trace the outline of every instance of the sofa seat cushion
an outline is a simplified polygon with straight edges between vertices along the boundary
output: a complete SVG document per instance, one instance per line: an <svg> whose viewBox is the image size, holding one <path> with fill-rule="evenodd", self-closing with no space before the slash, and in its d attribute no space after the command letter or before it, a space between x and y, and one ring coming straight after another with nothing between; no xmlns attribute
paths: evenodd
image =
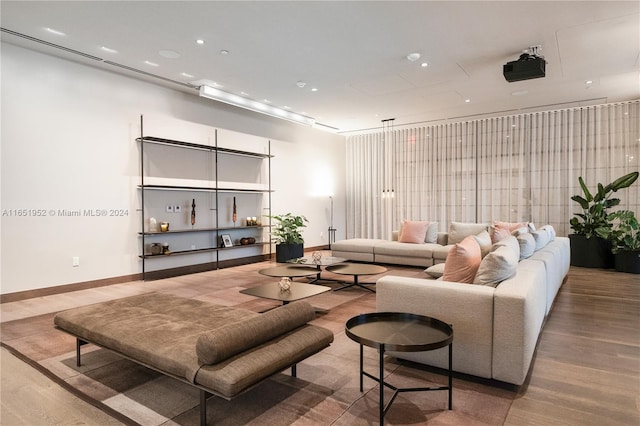
<svg viewBox="0 0 640 426"><path fill-rule="evenodd" d="M448 244L450 245L439 245L433 249L432 256L433 256L434 264L441 263L445 263L447 257L450 250L454 245L452 244Z"/></svg>
<svg viewBox="0 0 640 426"><path fill-rule="evenodd" d="M375 246L374 251L375 255L382 255L402 257L418 257L431 258L434 248L439 247L439 245L432 243L415 244L409 243L404 243L393 241L386 241Z"/></svg>
<svg viewBox="0 0 640 426"><path fill-rule="evenodd" d="M354 239L350 239L342 240L335 242L331 244L331 249L336 251L347 252L352 252L367 253L374 254L374 248L377 244L388 242L387 240L377 239L356 238Z"/></svg>

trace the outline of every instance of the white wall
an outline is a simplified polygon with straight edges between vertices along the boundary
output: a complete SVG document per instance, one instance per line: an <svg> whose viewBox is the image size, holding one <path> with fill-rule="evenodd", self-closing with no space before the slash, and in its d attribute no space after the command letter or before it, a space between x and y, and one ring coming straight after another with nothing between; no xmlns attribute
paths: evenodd
<svg viewBox="0 0 640 426"><path fill-rule="evenodd" d="M133 274L141 271L138 237L139 225L137 188L139 168L138 149L134 141L138 131L140 114L169 116L173 119L260 136L272 140L272 159L273 214L292 212L307 216L310 223L304 234L306 247L326 245L329 220L329 193L334 193L334 224L338 228L337 239L344 238L345 218L345 154L343 137L228 106L175 90L89 66L50 56L2 42L1 147L1 273L0 290L1 294ZM128 216L85 217L84 210L128 210ZM81 211L81 216L62 216L63 211ZM80 257L80 267L72 267L73 256Z"/></svg>

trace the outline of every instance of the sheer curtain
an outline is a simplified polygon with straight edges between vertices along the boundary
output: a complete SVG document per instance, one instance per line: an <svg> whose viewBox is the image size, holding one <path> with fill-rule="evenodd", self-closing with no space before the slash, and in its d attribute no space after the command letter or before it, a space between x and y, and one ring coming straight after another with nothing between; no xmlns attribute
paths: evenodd
<svg viewBox="0 0 640 426"><path fill-rule="evenodd" d="M590 189L594 190L599 182L606 184L622 175L640 169L640 112L639 101L625 103L603 105L517 115L352 136L347 141L347 238L389 238L392 230L399 229L401 219L438 221L440 231L446 231L450 222L530 221L539 226L550 223L561 236L570 233L568 221L578 209L570 197L581 192L577 178L582 175ZM620 207L640 213L640 182L616 195L624 201Z"/></svg>

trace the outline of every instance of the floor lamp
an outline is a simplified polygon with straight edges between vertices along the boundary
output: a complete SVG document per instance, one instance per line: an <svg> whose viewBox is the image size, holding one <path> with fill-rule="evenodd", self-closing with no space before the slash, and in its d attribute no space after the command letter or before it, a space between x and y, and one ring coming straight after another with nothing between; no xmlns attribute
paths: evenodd
<svg viewBox="0 0 640 426"><path fill-rule="evenodd" d="M335 240L335 234L336 230L333 226L333 196L329 196L330 200L330 224L328 230L328 247L330 251L331 249L331 244L336 241Z"/></svg>

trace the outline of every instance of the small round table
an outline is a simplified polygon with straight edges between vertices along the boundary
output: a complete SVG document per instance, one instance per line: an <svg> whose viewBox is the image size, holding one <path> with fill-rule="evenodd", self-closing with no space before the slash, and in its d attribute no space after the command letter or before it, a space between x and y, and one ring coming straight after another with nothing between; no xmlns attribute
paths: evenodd
<svg viewBox="0 0 640 426"><path fill-rule="evenodd" d="M375 290L364 286L358 282L358 276L363 275L373 275L383 273L387 271L386 268L378 265L349 263L343 263L341 264L327 266L325 269L330 272L343 275L353 275L354 279L352 283L346 283L341 287L334 289L334 291L342 290L353 286L357 286L375 293Z"/></svg>
<svg viewBox="0 0 640 426"><path fill-rule="evenodd" d="M316 275L316 270L308 267L304 267L289 265L284 265L263 269L258 271L260 274L272 277L288 277L292 279L296 277L306 277L312 275Z"/></svg>
<svg viewBox="0 0 640 426"><path fill-rule="evenodd" d="M360 344L360 391L363 392L363 376L365 375L379 383L379 408L380 424L383 425L385 415L398 393L402 392L448 390L448 409L452 410L452 353L453 331L452 326L437 319L425 316L407 313L378 312L361 314L346 321L345 332L348 337ZM384 354L386 350L402 352L417 352L434 350L448 346L448 386L415 388L398 388L384 381ZM379 377L374 376L363 369L363 345L378 349L379 353ZM384 390L385 386L393 390L393 395L385 407L384 401Z"/></svg>

